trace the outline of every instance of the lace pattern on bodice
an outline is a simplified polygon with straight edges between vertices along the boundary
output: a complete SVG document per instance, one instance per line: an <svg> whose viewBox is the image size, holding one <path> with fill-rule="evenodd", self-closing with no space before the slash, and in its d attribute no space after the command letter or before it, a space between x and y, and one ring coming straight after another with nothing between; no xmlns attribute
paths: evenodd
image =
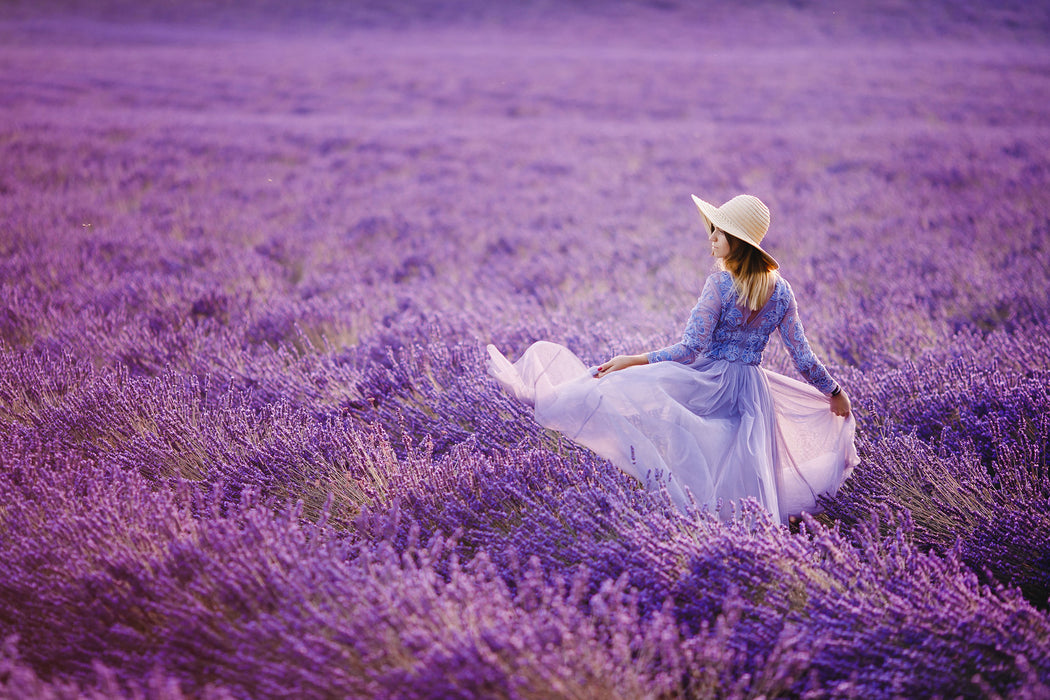
<svg viewBox="0 0 1050 700"><path fill-rule="evenodd" d="M773 292L765 305L749 321L737 303L730 274L723 271L709 276L687 323L681 342L647 354L648 362L674 361L689 365L699 356L758 366L771 334L778 330L797 369L808 382L823 393L830 394L836 383L809 346L798 312L795 298L788 282L778 275Z"/></svg>

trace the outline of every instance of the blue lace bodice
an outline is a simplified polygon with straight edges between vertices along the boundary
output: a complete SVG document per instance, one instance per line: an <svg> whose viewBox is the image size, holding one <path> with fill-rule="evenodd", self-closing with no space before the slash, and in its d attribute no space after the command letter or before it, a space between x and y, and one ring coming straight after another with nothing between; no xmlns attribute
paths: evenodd
<svg viewBox="0 0 1050 700"><path fill-rule="evenodd" d="M737 304L730 274L724 271L709 276L688 321L681 342L646 354L649 362L674 361L690 365L700 354L710 358L756 365L760 364L763 352L773 331L778 329L797 369L808 382L824 394L830 394L837 385L822 363L816 358L805 336L803 327L798 315L795 297L788 282L778 275L773 292L764 307L748 321L744 309Z"/></svg>

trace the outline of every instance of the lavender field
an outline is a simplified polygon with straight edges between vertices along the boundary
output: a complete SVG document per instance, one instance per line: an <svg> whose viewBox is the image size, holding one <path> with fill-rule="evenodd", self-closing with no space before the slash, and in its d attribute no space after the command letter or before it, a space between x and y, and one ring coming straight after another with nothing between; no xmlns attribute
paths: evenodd
<svg viewBox="0 0 1050 700"><path fill-rule="evenodd" d="M274 2L7 0L0 16L0 698L1050 698L1050 9L1045 2L849 0L482 2ZM562 342L590 363L675 343L712 263L690 193L719 203L742 191L760 196L772 209L769 249L794 287L811 344L853 398L861 463L820 514L788 528L747 503L734 521L680 512L589 451L543 429L485 373L486 342L514 358L536 339ZM764 365L798 377L777 338Z"/></svg>

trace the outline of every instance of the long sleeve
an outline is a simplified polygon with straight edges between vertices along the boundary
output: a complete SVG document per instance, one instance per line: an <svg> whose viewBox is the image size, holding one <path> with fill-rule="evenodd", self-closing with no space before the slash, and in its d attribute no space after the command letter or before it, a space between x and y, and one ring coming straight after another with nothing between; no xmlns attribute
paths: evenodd
<svg viewBox="0 0 1050 700"><path fill-rule="evenodd" d="M690 364L710 346L713 333L721 314L721 300L715 278L713 274L706 281L700 296L690 315L681 342L661 349L647 353L648 362L674 361L685 364Z"/></svg>
<svg viewBox="0 0 1050 700"><path fill-rule="evenodd" d="M789 291L789 303L788 308L778 327L781 336L798 371L810 384L825 394L829 394L834 390L836 383L826 368L815 356L805 336L804 329L798 314L796 301L793 292Z"/></svg>

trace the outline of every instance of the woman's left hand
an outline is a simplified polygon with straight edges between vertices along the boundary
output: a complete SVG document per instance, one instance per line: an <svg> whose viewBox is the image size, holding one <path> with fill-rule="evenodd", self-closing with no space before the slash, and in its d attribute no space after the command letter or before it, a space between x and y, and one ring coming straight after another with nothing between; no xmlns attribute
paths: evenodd
<svg viewBox="0 0 1050 700"><path fill-rule="evenodd" d="M837 395L830 398L831 405L830 408L833 413L844 418L849 416L851 411L851 403L847 393L843 390Z"/></svg>
<svg viewBox="0 0 1050 700"><path fill-rule="evenodd" d="M612 372L627 368L632 366L648 364L648 359L644 353L639 355L619 355L610 360L605 362L598 366L598 371L594 376L599 379Z"/></svg>

